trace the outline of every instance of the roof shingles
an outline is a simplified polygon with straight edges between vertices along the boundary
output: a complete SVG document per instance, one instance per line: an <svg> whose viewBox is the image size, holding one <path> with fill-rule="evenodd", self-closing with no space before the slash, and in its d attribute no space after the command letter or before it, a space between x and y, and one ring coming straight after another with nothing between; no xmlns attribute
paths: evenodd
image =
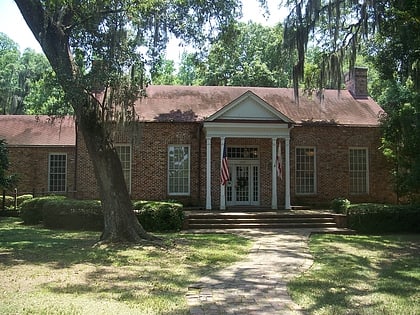
<svg viewBox="0 0 420 315"><path fill-rule="evenodd" d="M0 138L6 139L8 145L13 146L75 146L75 122L72 117L58 118L54 119L48 116L14 115L0 115Z"/></svg>

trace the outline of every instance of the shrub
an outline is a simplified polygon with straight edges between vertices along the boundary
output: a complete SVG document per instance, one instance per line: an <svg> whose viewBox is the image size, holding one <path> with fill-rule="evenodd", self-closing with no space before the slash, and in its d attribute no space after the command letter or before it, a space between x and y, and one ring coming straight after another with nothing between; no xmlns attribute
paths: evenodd
<svg viewBox="0 0 420 315"><path fill-rule="evenodd" d="M356 205L352 205L348 210L348 218L349 228L365 233L394 233L409 232L420 233L420 205L395 205L373 204L358 204Z"/></svg>
<svg viewBox="0 0 420 315"><path fill-rule="evenodd" d="M49 228L84 230L99 230L103 229L103 214L100 201L94 200L57 199L55 200L50 200L45 203L42 210L43 221L45 226Z"/></svg>
<svg viewBox="0 0 420 315"><path fill-rule="evenodd" d="M21 195L17 197L17 203L18 207L20 207L24 201L28 200L33 199L33 195L31 194L23 194L25 195Z"/></svg>
<svg viewBox="0 0 420 315"><path fill-rule="evenodd" d="M183 211L183 207L181 204L173 202L146 202L143 201L139 202L135 202L133 205L140 223L141 223L144 229L148 231L177 231L181 229L183 224L184 216Z"/></svg>
<svg viewBox="0 0 420 315"><path fill-rule="evenodd" d="M5 198L5 206L7 210L14 210L15 206L15 198L14 196L6 195ZM17 206L19 209L23 202L29 199L31 199L34 197L30 194L25 194L17 197ZM2 201L2 200L0 202L1 205ZM3 199L1 198L0 196L0 199Z"/></svg>
<svg viewBox="0 0 420 315"><path fill-rule="evenodd" d="M337 213L341 213L345 214L350 206L350 204L351 204L349 200L345 198L335 198L331 203L331 209L335 211Z"/></svg>
<svg viewBox="0 0 420 315"><path fill-rule="evenodd" d="M14 197L10 196L7 196L6 194L5 199L5 207L6 209L10 209L10 210L14 208ZM1 202L3 202L2 200Z"/></svg>
<svg viewBox="0 0 420 315"><path fill-rule="evenodd" d="M61 200L66 198L63 196L47 196L43 197L39 197L25 200L21 205L21 217L24 223L30 225L39 224L43 220L42 211L44 205L47 201L56 200Z"/></svg>

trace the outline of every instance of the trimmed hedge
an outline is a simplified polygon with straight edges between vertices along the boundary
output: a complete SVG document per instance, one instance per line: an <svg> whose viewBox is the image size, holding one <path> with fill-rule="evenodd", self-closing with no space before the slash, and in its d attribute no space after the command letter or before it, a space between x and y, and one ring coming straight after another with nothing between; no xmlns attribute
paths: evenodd
<svg viewBox="0 0 420 315"><path fill-rule="evenodd" d="M31 225L39 224L43 219L42 210L45 202L52 200L62 200L66 198L63 196L46 196L44 197L40 197L29 199L23 202L21 206L21 217L24 223L24 224Z"/></svg>
<svg viewBox="0 0 420 315"><path fill-rule="evenodd" d="M420 205L395 205L373 204L356 204L350 206L347 211L349 228L353 229L359 232L366 233L420 233Z"/></svg>
<svg viewBox="0 0 420 315"><path fill-rule="evenodd" d="M88 230L103 230L103 214L100 201L94 200L82 200L68 199L63 196L49 196L36 198L26 201L22 205L21 216L25 224L38 224L42 221L45 227L61 229ZM146 231L179 231L182 227L184 218L183 207L181 204L172 202L161 202L137 201L133 203L133 208L139 221Z"/></svg>
<svg viewBox="0 0 420 315"><path fill-rule="evenodd" d="M45 227L50 228L79 230L103 230L103 215L100 201L94 200L56 199L45 201L42 209L43 223Z"/></svg>
<svg viewBox="0 0 420 315"><path fill-rule="evenodd" d="M150 232L161 231L178 231L182 229L184 219L184 215L183 208L182 204L174 202L154 202L138 201L133 203L133 207L135 211L139 221L142 225L145 230Z"/></svg>

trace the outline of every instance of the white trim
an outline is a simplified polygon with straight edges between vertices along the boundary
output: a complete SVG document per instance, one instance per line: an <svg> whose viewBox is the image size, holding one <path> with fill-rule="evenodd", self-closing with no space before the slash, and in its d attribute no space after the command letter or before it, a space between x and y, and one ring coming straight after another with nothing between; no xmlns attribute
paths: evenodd
<svg viewBox="0 0 420 315"><path fill-rule="evenodd" d="M272 204L271 208L274 210L278 208L277 197L277 167L276 163L277 153L277 138L272 138L272 188Z"/></svg>
<svg viewBox="0 0 420 315"><path fill-rule="evenodd" d="M67 191L67 183L68 175L67 177L68 161L68 155L67 153L57 152L50 152L48 155L48 192L58 193L62 193ZM53 190L49 189L51 188L51 156L65 156L65 170L64 174L65 178L65 182L64 186L65 186L63 191Z"/></svg>
<svg viewBox="0 0 420 315"><path fill-rule="evenodd" d="M204 129L207 137L217 137L221 138L223 137L230 138L228 137L239 138L283 138L290 135L289 124L273 123L266 123L262 121L261 123L237 122L232 123L222 122L204 122Z"/></svg>
<svg viewBox="0 0 420 315"><path fill-rule="evenodd" d="M269 120L280 120L286 123L293 123L293 121L289 118L276 109L253 92L249 90L234 100L206 119L206 121L213 121L217 119L236 119L240 120L245 119L258 119L266 121ZM242 115L238 116L231 116L227 114L233 111L235 107L245 104L248 99L254 102L265 112L269 113L269 115L264 117L243 117Z"/></svg>
<svg viewBox="0 0 420 315"><path fill-rule="evenodd" d="M348 148L348 160L349 180L349 194L352 195L356 196L361 195L369 195L370 191L369 176L369 148L367 147L361 147L353 146ZM365 176L366 184L366 192L360 193L355 193L350 191L350 177L351 173L350 162L350 151L353 150L364 150L366 153L366 161L365 159L366 167L366 172Z"/></svg>
<svg viewBox="0 0 420 315"><path fill-rule="evenodd" d="M211 184L211 142L212 138L207 136L206 141L206 210L211 210L212 208L212 203Z"/></svg>
<svg viewBox="0 0 420 315"><path fill-rule="evenodd" d="M296 195L303 196L316 195L317 193L317 153L316 146L296 146L295 149L295 191ZM313 149L314 154L313 159L313 173L314 177L313 190L312 192L298 192L298 186L297 179L298 181L297 170L298 172L297 163L298 163L297 156L297 150L299 149Z"/></svg>
<svg viewBox="0 0 420 315"><path fill-rule="evenodd" d="M168 144L167 149L167 192L169 196L189 196L191 193L191 145L187 144ZM186 192L170 192L170 182L169 165L170 167L169 151L170 147L180 147L184 148L187 147L188 149L188 191Z"/></svg>

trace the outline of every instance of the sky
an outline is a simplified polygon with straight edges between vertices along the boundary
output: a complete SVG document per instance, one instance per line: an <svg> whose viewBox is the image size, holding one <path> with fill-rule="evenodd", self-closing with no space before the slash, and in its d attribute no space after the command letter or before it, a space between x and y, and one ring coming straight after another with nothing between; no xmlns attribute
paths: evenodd
<svg viewBox="0 0 420 315"><path fill-rule="evenodd" d="M17 43L22 51L27 48L31 48L38 52L42 52L42 51L38 43L27 26L16 5L13 0L0 0L0 32L4 33ZM268 26L272 26L284 18L286 14L285 9L278 9L278 4L281 0L267 0L271 14L267 20L264 16L264 11L259 6L257 0L243 0L243 17L242 21L247 22L251 20ZM167 52L167 58L174 60L180 58L181 53L176 43L172 42L168 47Z"/></svg>

